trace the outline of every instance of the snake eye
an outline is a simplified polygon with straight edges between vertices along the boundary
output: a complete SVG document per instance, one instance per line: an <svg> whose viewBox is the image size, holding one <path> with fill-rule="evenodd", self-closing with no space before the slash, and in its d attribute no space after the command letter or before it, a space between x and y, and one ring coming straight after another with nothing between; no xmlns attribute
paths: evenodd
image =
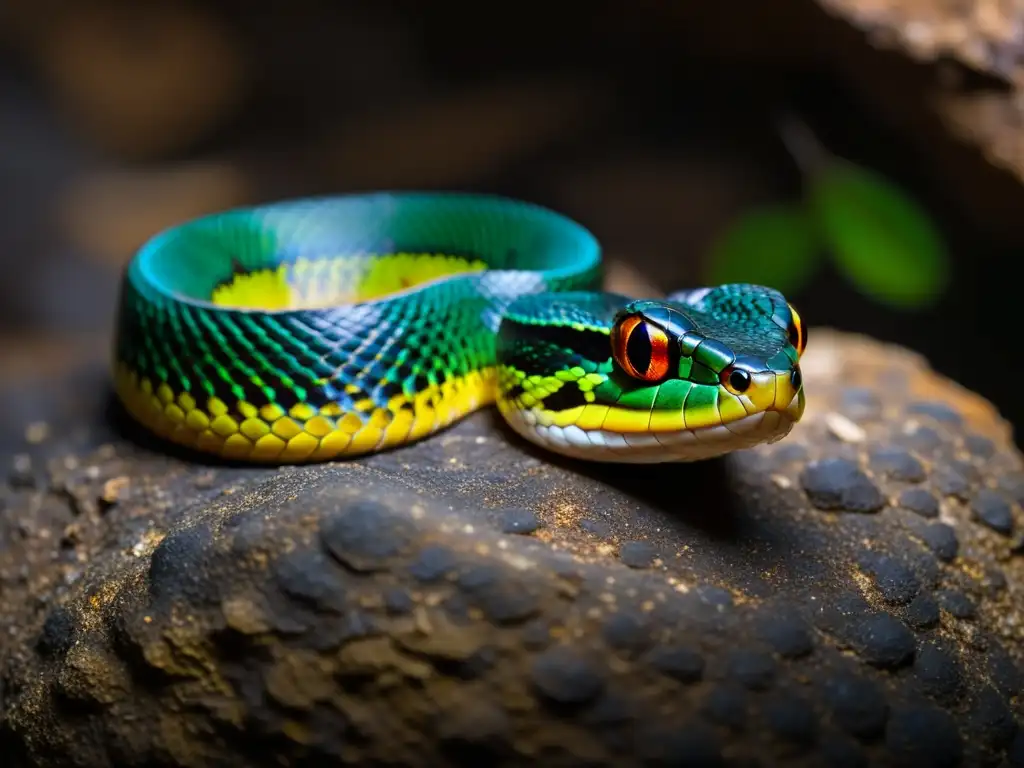
<svg viewBox="0 0 1024 768"><path fill-rule="evenodd" d="M647 382L654 383L666 377L670 367L669 350L669 339L664 330L649 322L639 315L627 315L615 324L612 330L611 336L613 359L631 377Z"/></svg>
<svg viewBox="0 0 1024 768"><path fill-rule="evenodd" d="M807 339L806 332L801 317L795 308L790 303L791 320L788 330L789 341L797 351L798 355L802 355L806 347Z"/></svg>
<svg viewBox="0 0 1024 768"><path fill-rule="evenodd" d="M742 369L731 366L722 371L720 379L723 385L733 394L743 394L751 385L751 377L749 373Z"/></svg>

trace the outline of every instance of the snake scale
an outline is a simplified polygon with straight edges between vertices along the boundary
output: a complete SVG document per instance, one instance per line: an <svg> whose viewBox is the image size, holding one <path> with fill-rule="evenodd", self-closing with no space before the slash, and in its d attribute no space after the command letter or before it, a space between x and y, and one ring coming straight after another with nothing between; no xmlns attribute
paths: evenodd
<svg viewBox="0 0 1024 768"><path fill-rule="evenodd" d="M780 292L767 287L739 283L677 292L661 300L638 300L602 290L601 245L586 228L559 213L525 202L483 194L382 192L274 202L201 216L158 233L140 248L126 269L119 301L112 369L118 398L132 417L158 436L195 450L231 459L267 463L298 463L348 457L401 446L435 433L477 409L494 403L512 430L548 451L591 461L660 462L704 459L785 437L803 413L805 403L799 361L807 340L800 316Z"/></svg>

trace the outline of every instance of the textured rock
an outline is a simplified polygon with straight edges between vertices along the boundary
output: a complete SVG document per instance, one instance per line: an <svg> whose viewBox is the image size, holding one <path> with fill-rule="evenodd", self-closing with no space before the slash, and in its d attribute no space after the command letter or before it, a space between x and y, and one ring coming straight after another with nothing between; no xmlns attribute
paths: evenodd
<svg viewBox="0 0 1024 768"><path fill-rule="evenodd" d="M1012 535L1021 525L1022 460L990 405L929 371L916 356L859 338L816 331L803 369L809 390L807 417L785 441L719 461L678 467L595 467L556 459L522 444L487 411L417 446L360 461L280 470L202 463L154 445L117 417L102 419L103 371L13 388L6 402L30 402L50 415L43 428L29 406L0 412L2 431L34 438L9 446L0 500L0 606L3 708L0 750L27 765L401 764L406 765L993 765L1020 759L1024 684L1024 564ZM864 440L845 442L832 431L837 413L864 431Z"/></svg>

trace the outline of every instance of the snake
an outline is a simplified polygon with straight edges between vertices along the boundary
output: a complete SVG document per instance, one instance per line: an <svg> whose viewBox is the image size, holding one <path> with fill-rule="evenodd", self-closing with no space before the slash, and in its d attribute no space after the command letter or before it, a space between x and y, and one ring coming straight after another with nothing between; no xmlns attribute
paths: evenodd
<svg viewBox="0 0 1024 768"><path fill-rule="evenodd" d="M155 233L134 252L121 277L112 353L113 387L122 407L148 434L193 451L241 462L291 464L347 459L407 446L438 433L476 410L493 405L512 431L542 450L576 460L627 463L696 462L783 439L800 419L806 402L799 363L808 339L800 314L777 288L734 282L676 291L661 298L639 298L605 290L602 245L585 225L542 205L498 195L439 191L378 191L270 201L198 215Z"/></svg>

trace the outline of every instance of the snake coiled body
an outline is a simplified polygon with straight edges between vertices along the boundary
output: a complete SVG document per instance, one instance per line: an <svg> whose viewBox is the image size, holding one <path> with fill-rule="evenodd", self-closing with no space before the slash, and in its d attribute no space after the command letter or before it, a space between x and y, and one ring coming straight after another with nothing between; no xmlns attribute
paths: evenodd
<svg viewBox="0 0 1024 768"><path fill-rule="evenodd" d="M436 193L379 193L273 203L200 217L158 234L141 248L126 269L119 306L113 363L116 392L127 411L150 431L183 446L232 459L281 463L319 461L382 451L427 437L480 407L494 403L511 428L536 445L564 455L596 461L647 462L696 460L782 438L803 415L804 397L798 362L806 340L800 317L779 292L759 285L728 285L676 293L663 300L640 300L601 291L601 248L591 232L562 215L527 203L492 196Z"/></svg>

